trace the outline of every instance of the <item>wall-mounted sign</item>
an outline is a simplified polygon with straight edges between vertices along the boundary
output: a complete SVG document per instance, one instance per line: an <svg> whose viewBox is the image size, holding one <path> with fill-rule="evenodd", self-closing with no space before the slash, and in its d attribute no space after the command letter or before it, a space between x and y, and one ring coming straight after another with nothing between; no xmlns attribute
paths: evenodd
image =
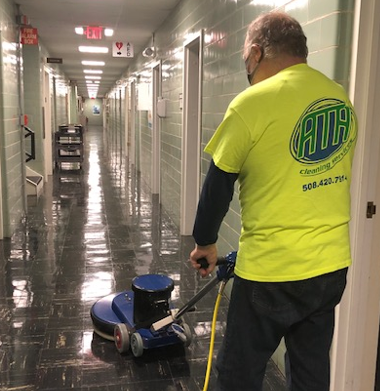
<svg viewBox="0 0 380 392"><path fill-rule="evenodd" d="M21 27L21 44L28 45L38 45L38 32L37 28L25 27Z"/></svg>
<svg viewBox="0 0 380 392"><path fill-rule="evenodd" d="M98 26L87 26L84 30L84 34L85 34L87 39L101 40L102 38L103 28Z"/></svg>
<svg viewBox="0 0 380 392"><path fill-rule="evenodd" d="M63 62L62 58L50 58L48 57L47 59L47 63L49 63L62 64Z"/></svg>
<svg viewBox="0 0 380 392"><path fill-rule="evenodd" d="M134 51L133 46L134 45L129 42L114 42L112 48L112 53L113 57L130 57L130 58L134 57Z"/></svg>

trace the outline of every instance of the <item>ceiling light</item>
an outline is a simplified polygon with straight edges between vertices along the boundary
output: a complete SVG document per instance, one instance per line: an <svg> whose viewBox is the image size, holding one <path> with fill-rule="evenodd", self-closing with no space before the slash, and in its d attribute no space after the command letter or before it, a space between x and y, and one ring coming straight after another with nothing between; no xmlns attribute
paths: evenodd
<svg viewBox="0 0 380 392"><path fill-rule="evenodd" d="M83 70L84 73L93 74L101 74L104 72L101 70L92 70L87 69Z"/></svg>
<svg viewBox="0 0 380 392"><path fill-rule="evenodd" d="M101 76L87 76L86 74L85 79L95 79L100 80L101 78Z"/></svg>
<svg viewBox="0 0 380 392"><path fill-rule="evenodd" d="M93 53L107 53L109 52L109 48L107 47L87 46L79 46L78 49L80 52Z"/></svg>
<svg viewBox="0 0 380 392"><path fill-rule="evenodd" d="M75 27L75 33L79 35L83 35L84 34L84 30L83 27Z"/></svg>
<svg viewBox="0 0 380 392"><path fill-rule="evenodd" d="M110 28L105 28L104 31L104 35L108 37L112 37L114 33L114 30Z"/></svg>
<svg viewBox="0 0 380 392"><path fill-rule="evenodd" d="M105 62L103 61L89 61L85 60L81 62L83 64L81 65L92 66L104 66L105 64Z"/></svg>

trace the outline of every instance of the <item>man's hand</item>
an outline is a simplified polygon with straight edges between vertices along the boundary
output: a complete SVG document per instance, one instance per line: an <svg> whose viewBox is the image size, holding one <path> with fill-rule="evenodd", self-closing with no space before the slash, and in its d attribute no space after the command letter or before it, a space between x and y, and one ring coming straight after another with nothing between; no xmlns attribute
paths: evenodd
<svg viewBox="0 0 380 392"><path fill-rule="evenodd" d="M202 246L196 245L194 249L190 254L190 258L189 260L194 268L198 270L201 276L204 277L210 274L214 270L217 260L217 251L216 244L211 244L206 246ZM201 265L196 261L203 258L205 258L209 264L207 269L201 268Z"/></svg>

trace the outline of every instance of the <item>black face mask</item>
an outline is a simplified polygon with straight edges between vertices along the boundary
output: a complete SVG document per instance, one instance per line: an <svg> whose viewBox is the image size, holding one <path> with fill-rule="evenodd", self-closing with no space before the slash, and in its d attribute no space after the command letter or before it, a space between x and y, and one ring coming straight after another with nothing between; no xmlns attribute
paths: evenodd
<svg viewBox="0 0 380 392"><path fill-rule="evenodd" d="M247 72L247 77L250 87L252 84L252 82L254 75L255 74L259 64L258 62L257 64L253 71L250 73Z"/></svg>
<svg viewBox="0 0 380 392"><path fill-rule="evenodd" d="M247 78L250 86L252 85L252 81L254 76L261 61L264 55L263 49L261 52L261 55L258 62L253 70L249 73L248 72L247 67L251 54L250 52L250 54L246 60L245 59L245 63L247 74Z"/></svg>
<svg viewBox="0 0 380 392"><path fill-rule="evenodd" d="M252 85L252 81L253 77L252 72L251 74L247 73L247 77L250 87Z"/></svg>
<svg viewBox="0 0 380 392"><path fill-rule="evenodd" d="M260 61L256 64L255 68L250 72L252 73L248 73L247 71L247 76L250 87L252 85L252 81L255 74L261 61L261 58Z"/></svg>

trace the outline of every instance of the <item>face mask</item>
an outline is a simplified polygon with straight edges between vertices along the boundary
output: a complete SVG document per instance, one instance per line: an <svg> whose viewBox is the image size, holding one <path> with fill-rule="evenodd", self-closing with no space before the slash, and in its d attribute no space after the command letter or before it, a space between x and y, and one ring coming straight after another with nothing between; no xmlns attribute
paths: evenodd
<svg viewBox="0 0 380 392"><path fill-rule="evenodd" d="M245 63L249 85L252 85L252 81L255 74L262 59L264 54L263 50L262 49L261 54L259 60L254 69L250 72L248 72L248 65L251 54L251 52L245 61Z"/></svg>
<svg viewBox="0 0 380 392"><path fill-rule="evenodd" d="M261 62L258 62L253 70L252 70L249 74L247 70L247 76L249 84L250 85L252 85L252 81L257 69L258 69L258 67L260 63Z"/></svg>

